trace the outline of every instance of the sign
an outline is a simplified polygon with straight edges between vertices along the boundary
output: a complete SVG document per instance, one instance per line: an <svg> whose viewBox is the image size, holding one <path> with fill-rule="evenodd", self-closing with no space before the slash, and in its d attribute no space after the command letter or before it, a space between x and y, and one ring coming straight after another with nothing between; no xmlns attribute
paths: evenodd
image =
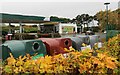
<svg viewBox="0 0 120 75"><path fill-rule="evenodd" d="M72 26L63 26L62 29L62 33L74 33L74 27Z"/></svg>

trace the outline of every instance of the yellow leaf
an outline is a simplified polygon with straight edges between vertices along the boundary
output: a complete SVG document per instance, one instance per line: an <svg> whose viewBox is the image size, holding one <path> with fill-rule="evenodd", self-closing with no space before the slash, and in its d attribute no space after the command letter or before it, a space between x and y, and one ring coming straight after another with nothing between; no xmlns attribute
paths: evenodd
<svg viewBox="0 0 120 75"><path fill-rule="evenodd" d="M98 53L97 56L101 59L105 58L105 55L101 53Z"/></svg>
<svg viewBox="0 0 120 75"><path fill-rule="evenodd" d="M17 66L14 70L15 73L19 73L19 70Z"/></svg>
<svg viewBox="0 0 120 75"><path fill-rule="evenodd" d="M75 50L71 45L69 48L70 51L75 51Z"/></svg>
<svg viewBox="0 0 120 75"><path fill-rule="evenodd" d="M87 69L85 65L84 64L80 64L80 67L79 72L82 73L86 71L87 71Z"/></svg>
<svg viewBox="0 0 120 75"><path fill-rule="evenodd" d="M101 61L97 58L94 57L93 62L95 64L101 64Z"/></svg>
<svg viewBox="0 0 120 75"><path fill-rule="evenodd" d="M85 43L81 43L83 44L81 45L85 47L87 45Z"/></svg>
<svg viewBox="0 0 120 75"><path fill-rule="evenodd" d="M118 67L116 65L114 61L113 63L111 60L106 60L106 62L105 63L107 68L114 69Z"/></svg>
<svg viewBox="0 0 120 75"><path fill-rule="evenodd" d="M66 52L70 52L71 51L66 48L64 48L65 53Z"/></svg>
<svg viewBox="0 0 120 75"><path fill-rule="evenodd" d="M28 57L25 56L21 59L24 60Z"/></svg>
<svg viewBox="0 0 120 75"><path fill-rule="evenodd" d="M61 64L59 67L59 70L63 70L63 66Z"/></svg>
<svg viewBox="0 0 120 75"><path fill-rule="evenodd" d="M10 57L13 58L14 58L12 54L13 53L10 53Z"/></svg>
<svg viewBox="0 0 120 75"><path fill-rule="evenodd" d="M25 71L24 70L24 69L21 65L19 68L19 72Z"/></svg>
<svg viewBox="0 0 120 75"><path fill-rule="evenodd" d="M7 58L8 65L15 65L16 61L10 52L10 57Z"/></svg>
<svg viewBox="0 0 120 75"><path fill-rule="evenodd" d="M87 62L84 64L88 66L88 68L91 68L92 65L88 62Z"/></svg>
<svg viewBox="0 0 120 75"><path fill-rule="evenodd" d="M81 53L89 53L93 51L90 49L86 49L81 51L83 52Z"/></svg>

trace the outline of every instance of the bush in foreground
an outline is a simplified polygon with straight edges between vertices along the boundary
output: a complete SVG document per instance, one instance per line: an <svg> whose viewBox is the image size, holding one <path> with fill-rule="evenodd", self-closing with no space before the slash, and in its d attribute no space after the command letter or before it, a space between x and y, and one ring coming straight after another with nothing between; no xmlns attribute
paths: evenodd
<svg viewBox="0 0 120 75"><path fill-rule="evenodd" d="M103 46L100 50L100 51L104 52L108 52L109 55L118 59L119 62L120 60L120 34L114 37L109 39L107 43L106 41Z"/></svg>
<svg viewBox="0 0 120 75"><path fill-rule="evenodd" d="M81 52L70 52L66 54L61 54L53 56L49 56L41 57L35 60L32 60L32 56L31 56L28 54L25 56L24 57L20 56L20 57L16 59L11 55L13 54L10 54L11 58L10 56L6 61L6 63L3 68L3 72L4 74L9 73L45 73L43 74L50 73L79 73L83 74L96 73L117 73L118 70L117 70L119 62L116 59L116 58L111 57L107 56L107 53L97 53L97 55L96 56L92 56L94 55L94 51L92 50L87 49Z"/></svg>

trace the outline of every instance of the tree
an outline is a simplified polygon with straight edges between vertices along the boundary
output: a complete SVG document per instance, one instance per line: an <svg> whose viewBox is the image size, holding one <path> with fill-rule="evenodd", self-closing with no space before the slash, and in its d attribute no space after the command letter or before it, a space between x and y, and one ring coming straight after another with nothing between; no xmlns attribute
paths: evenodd
<svg viewBox="0 0 120 75"><path fill-rule="evenodd" d="M60 18L55 16L51 16L50 19L50 21L57 22L67 23L71 21L70 20L69 18Z"/></svg>
<svg viewBox="0 0 120 75"><path fill-rule="evenodd" d="M82 23L84 26L85 29L85 24L87 24L87 31L88 29L88 23L92 21L94 18L93 16L89 16L88 14L80 14L82 15L77 15L76 20L77 25L80 25L82 28ZM85 30L84 29L84 31L85 31Z"/></svg>
<svg viewBox="0 0 120 75"><path fill-rule="evenodd" d="M120 12L120 9L118 9L113 11L109 10L108 13L108 23L109 25L113 25L113 26L117 28L115 29L120 29L120 25L119 20L120 20L119 16ZM99 22L102 30L103 28L105 30L107 24L106 20L107 21L106 15L106 11L100 11L94 16Z"/></svg>

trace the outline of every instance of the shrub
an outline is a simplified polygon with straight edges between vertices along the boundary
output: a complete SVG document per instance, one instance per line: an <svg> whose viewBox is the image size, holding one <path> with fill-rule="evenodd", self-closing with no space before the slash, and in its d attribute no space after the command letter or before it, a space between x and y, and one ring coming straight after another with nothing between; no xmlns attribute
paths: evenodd
<svg viewBox="0 0 120 75"><path fill-rule="evenodd" d="M106 52L107 51L109 55L114 57L118 59L120 62L120 34L114 37L109 39L107 43L106 41L103 46L100 50L104 52Z"/></svg>
<svg viewBox="0 0 120 75"><path fill-rule="evenodd" d="M78 51L72 52L70 52L65 55L66 54L62 55L64 54L59 54L54 56L50 56L46 55L45 57L41 57L35 60L32 60L32 56L31 56L28 54L25 56L24 57L20 56L20 57L16 59L11 55L13 54L10 54L11 58L10 56L6 61L7 62L4 66L3 70L3 74L10 73L33 73L31 74L41 73L45 74L50 73L58 74L65 73L74 73L78 74L79 73L83 74L98 73L117 73L118 71L118 66L119 62L117 62L115 58L111 57L110 57L105 53L98 53L97 56L93 56L94 51L92 50L87 49L80 52L76 52Z"/></svg>
<svg viewBox="0 0 120 75"><path fill-rule="evenodd" d="M20 37L22 37L22 39L25 39L23 40L28 39L35 39L35 35L30 35L27 33L20 33L22 34L18 33L14 35L14 39L19 40Z"/></svg>

